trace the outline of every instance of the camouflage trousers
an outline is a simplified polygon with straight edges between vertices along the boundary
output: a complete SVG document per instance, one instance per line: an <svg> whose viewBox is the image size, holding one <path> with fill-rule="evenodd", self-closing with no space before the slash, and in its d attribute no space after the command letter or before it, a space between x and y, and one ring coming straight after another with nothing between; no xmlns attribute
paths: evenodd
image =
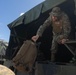
<svg viewBox="0 0 76 75"><path fill-rule="evenodd" d="M58 44L60 40L59 37L61 36L58 34L54 35L53 36L52 45L50 51L51 49L51 61L55 61L55 55L57 52L58 48Z"/></svg>
<svg viewBox="0 0 76 75"><path fill-rule="evenodd" d="M51 53L56 53L57 52L58 44L57 39L56 41L57 36L53 36L52 44L51 49Z"/></svg>

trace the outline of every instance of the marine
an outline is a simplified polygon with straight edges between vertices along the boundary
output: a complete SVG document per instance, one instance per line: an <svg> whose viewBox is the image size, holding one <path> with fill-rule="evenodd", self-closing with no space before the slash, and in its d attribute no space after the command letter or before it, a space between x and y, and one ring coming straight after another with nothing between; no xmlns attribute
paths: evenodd
<svg viewBox="0 0 76 75"><path fill-rule="evenodd" d="M51 49L51 62L54 62L55 60L55 56L57 52L58 48L57 50L58 44L64 44L68 39L69 35L71 31L71 25L68 15L59 8L61 7L54 7L50 13L49 17L47 18L43 24L44 25L41 25L37 31L36 35L32 37L32 40L36 42L37 41L39 37L41 37L45 29L50 25L52 26L52 30L53 36L52 45L50 51Z"/></svg>

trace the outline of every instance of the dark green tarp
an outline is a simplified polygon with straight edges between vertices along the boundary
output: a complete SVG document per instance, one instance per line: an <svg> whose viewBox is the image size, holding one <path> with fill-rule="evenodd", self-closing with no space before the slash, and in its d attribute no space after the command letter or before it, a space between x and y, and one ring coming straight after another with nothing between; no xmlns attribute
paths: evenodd
<svg viewBox="0 0 76 75"><path fill-rule="evenodd" d="M42 13L43 13L49 10L53 7L59 4L62 4L60 3L67 1L65 0L48 0L44 2L43 2L32 9L27 12L23 15L21 16L17 19L8 25L10 29L11 28L17 26L23 23L26 24L31 22L37 19L41 14Z"/></svg>
<svg viewBox="0 0 76 75"><path fill-rule="evenodd" d="M6 51L6 58L8 59L12 59L15 55L17 51L18 51L21 46L23 42L24 41L28 39L31 39L32 36L36 34L36 32L40 25L44 24L43 23L49 15L49 12L50 14L52 8L55 6L59 6L62 10L63 11L67 13L70 19L72 27L72 31L70 35L71 35L70 37L71 39L75 39L75 32L76 18L75 11L76 7L75 9L76 5L75 7L76 0L47 0L43 2L33 8L25 13L25 14L21 16L8 25L8 26L10 30L10 34L9 45ZM49 60L50 58L50 50L52 38L52 28L50 27L48 27L44 32L42 37L40 38L39 38L38 42L41 42L41 44L39 48L40 52L42 52L44 56L43 55L44 59L42 60ZM57 54L58 58L59 58L58 61L67 61L71 59L72 55L64 46L59 46L59 50L62 49L64 50L59 51L59 54ZM65 58L67 59L64 59Z"/></svg>

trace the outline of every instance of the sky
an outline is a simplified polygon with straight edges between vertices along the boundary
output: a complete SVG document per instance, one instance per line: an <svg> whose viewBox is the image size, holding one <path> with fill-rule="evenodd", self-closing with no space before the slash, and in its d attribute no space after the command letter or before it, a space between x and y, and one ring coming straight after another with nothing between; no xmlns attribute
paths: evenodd
<svg viewBox="0 0 76 75"><path fill-rule="evenodd" d="M15 20L21 15L24 13L25 13L40 3L46 0L0 0L0 39L2 39L8 42L9 42L10 34L10 30L7 25L14 21Z"/></svg>

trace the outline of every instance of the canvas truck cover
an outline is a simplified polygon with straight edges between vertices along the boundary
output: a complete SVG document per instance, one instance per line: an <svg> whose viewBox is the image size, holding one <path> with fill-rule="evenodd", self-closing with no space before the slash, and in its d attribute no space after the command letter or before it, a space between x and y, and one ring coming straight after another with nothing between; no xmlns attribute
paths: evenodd
<svg viewBox="0 0 76 75"><path fill-rule="evenodd" d="M70 36L73 40L75 36L75 32L76 18L75 12L76 6L76 0L45 0L45 1L39 4L30 10L26 12L21 16L19 17L15 20L9 24L8 25L8 26L10 30L10 36L9 43L8 47L6 51L6 58L11 59L14 57L15 53L17 52L23 43L23 41L28 40L26 39L31 39L32 36L36 34L37 30L38 29L40 25L42 25L47 18L48 18L49 14L50 13L52 8L56 6L59 6L62 10L63 11L68 14L69 17L71 22L72 28L71 36ZM50 59L50 48L52 40L52 28L50 27L48 27L44 32L42 36L38 41L41 42L40 49L44 54L46 56L43 56L47 59ZM65 50L67 51L66 48ZM46 50L47 48L47 52ZM15 52L13 51L17 51ZM70 56L69 57L70 59Z"/></svg>
<svg viewBox="0 0 76 75"><path fill-rule="evenodd" d="M41 14L42 13L43 13L57 5L58 5L66 1L67 0L47 0L38 5L33 8L25 13L25 14L21 16L7 26L10 28L11 28L19 25L23 23L26 24L31 22L37 19ZM30 18L30 16L31 16L31 17Z"/></svg>

